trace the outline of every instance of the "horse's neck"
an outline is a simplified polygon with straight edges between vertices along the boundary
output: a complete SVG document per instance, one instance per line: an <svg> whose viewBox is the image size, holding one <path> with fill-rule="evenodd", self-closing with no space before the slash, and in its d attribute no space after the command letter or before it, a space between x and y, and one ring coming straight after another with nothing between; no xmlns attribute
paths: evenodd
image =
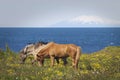
<svg viewBox="0 0 120 80"><path fill-rule="evenodd" d="M49 48L49 46L53 44L53 42L51 42L46 45L39 46L38 48L34 48L32 52L26 54L29 55L36 55L39 51Z"/></svg>
<svg viewBox="0 0 120 80"><path fill-rule="evenodd" d="M24 54L26 52L27 48L26 46L23 50Z"/></svg>
<svg viewBox="0 0 120 80"><path fill-rule="evenodd" d="M31 52L30 52L26 54L27 56L32 55L34 55L33 51Z"/></svg>
<svg viewBox="0 0 120 80"><path fill-rule="evenodd" d="M36 50L34 47L34 50L30 53L28 54L31 55L29 54L35 55L42 49L47 45L41 45L43 46L39 46Z"/></svg>
<svg viewBox="0 0 120 80"><path fill-rule="evenodd" d="M43 46L40 50L41 51L43 51L49 48L51 48L49 47L55 43L53 42L52 42L48 43L48 44Z"/></svg>

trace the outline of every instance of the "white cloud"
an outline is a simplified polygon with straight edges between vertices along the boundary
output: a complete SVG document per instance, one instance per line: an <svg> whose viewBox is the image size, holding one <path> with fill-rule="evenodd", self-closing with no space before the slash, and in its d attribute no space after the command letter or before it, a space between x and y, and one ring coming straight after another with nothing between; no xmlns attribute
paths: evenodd
<svg viewBox="0 0 120 80"><path fill-rule="evenodd" d="M99 24L112 25L120 25L120 21L116 20L109 19L97 16L90 16L82 15L84 16L79 16L74 18L70 20L67 21L75 23L87 24L91 24L94 23L95 24Z"/></svg>

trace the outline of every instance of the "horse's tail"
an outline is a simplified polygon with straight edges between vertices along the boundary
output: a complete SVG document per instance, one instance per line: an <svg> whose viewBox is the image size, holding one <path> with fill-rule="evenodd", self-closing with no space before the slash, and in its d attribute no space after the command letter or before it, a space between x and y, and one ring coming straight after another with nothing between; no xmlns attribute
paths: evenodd
<svg viewBox="0 0 120 80"><path fill-rule="evenodd" d="M82 48L78 47L77 48L76 60L79 60L81 53L81 49Z"/></svg>
<svg viewBox="0 0 120 80"><path fill-rule="evenodd" d="M82 53L81 48L79 47L77 47L77 51L76 58L76 64L78 68L78 64L80 57L80 56Z"/></svg>

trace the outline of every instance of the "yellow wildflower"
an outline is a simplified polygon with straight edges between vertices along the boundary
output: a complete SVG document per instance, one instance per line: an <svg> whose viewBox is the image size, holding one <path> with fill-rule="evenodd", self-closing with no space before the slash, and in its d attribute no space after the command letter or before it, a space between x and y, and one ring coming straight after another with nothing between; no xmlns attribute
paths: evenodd
<svg viewBox="0 0 120 80"><path fill-rule="evenodd" d="M60 71L56 71L56 73L58 76L62 76L64 74Z"/></svg>
<svg viewBox="0 0 120 80"><path fill-rule="evenodd" d="M88 74L88 70L83 70L82 69L81 74Z"/></svg>
<svg viewBox="0 0 120 80"><path fill-rule="evenodd" d="M10 69L6 71L10 74L13 74L14 72L14 70Z"/></svg>
<svg viewBox="0 0 120 80"><path fill-rule="evenodd" d="M82 64L82 66L85 70L86 67L85 64Z"/></svg>
<svg viewBox="0 0 120 80"><path fill-rule="evenodd" d="M101 67L99 63L93 63L91 64L93 68L94 69L100 69Z"/></svg>

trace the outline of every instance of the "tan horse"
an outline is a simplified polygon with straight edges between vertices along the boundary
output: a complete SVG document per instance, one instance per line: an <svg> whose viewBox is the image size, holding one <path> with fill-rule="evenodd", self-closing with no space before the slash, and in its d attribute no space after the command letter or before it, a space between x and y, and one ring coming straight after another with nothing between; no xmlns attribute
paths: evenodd
<svg viewBox="0 0 120 80"><path fill-rule="evenodd" d="M60 58L65 59L63 58L67 59L65 58L70 57L72 58L72 66L77 69L78 68L78 64L81 53L81 48L80 47L73 44L57 44L53 42L51 42L47 44L46 47L45 47L39 51L37 55L37 59L42 67L44 60L44 58L49 57L50 57L51 61L51 66L55 65L54 64L54 59L56 58Z"/></svg>

